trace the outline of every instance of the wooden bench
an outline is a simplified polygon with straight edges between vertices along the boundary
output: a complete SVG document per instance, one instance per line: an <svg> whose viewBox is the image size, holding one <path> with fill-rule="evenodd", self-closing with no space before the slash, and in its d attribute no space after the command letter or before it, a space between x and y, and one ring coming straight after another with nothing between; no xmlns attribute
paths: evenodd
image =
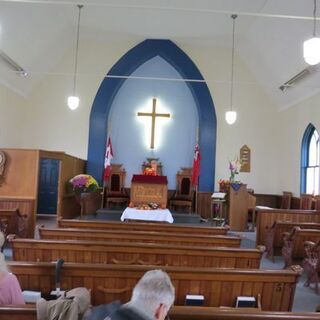
<svg viewBox="0 0 320 320"><path fill-rule="evenodd" d="M244 310L241 308L235 308L227 309L216 307L201 307L179 306L173 306L169 312L169 318L175 320L195 320L199 319L204 320L236 320L234 319L245 320L247 319L252 320L281 320L286 319L291 320L312 320L319 319L319 313L311 312L296 313L288 312L276 312L264 311L258 312L253 309L252 311L248 310ZM15 320L36 320L36 309L35 305L9 305L7 306L0 306L0 320L7 320L9 317Z"/></svg>
<svg viewBox="0 0 320 320"><path fill-rule="evenodd" d="M261 295L262 310L277 311L291 311L296 285L299 275L298 271L288 270L259 270L253 269L249 270L221 268L196 268L174 267L160 267L168 273L174 285L176 292L175 305L185 305L185 294L200 294L205 297L204 306L235 306L236 296L256 296ZM120 265L84 264L65 263L61 271L61 289L66 290L81 286L91 289L93 306L117 300L124 302L129 301L132 289L145 272L154 268L154 266ZM17 277L23 290L36 290L48 294L55 286L55 263L32 263L8 262L9 268Z"/></svg>
<svg viewBox="0 0 320 320"><path fill-rule="evenodd" d="M169 312L169 318L173 320L286 320L319 320L319 313L313 312L305 312L301 313L293 312L279 312L261 311L257 312L255 309L251 310L239 308L232 308L228 309L216 307L202 307L180 306L173 306ZM0 320L7 320L10 318L16 320L36 320L36 309L35 305L9 305L7 306L0 306Z"/></svg>
<svg viewBox="0 0 320 320"><path fill-rule="evenodd" d="M283 236L284 245L282 249L282 254L284 258L285 262L285 267L291 266L294 259L303 259L305 255L305 241L309 241L316 242L320 240L320 230L312 229L302 229L299 227L294 227L291 233L285 232Z"/></svg>
<svg viewBox="0 0 320 320"><path fill-rule="evenodd" d="M176 233L195 234L220 235L226 235L230 228L226 226L224 227L215 227L195 226L191 226L172 224L158 223L136 222L126 222L110 221L88 220L66 219L58 219L58 226L62 228L83 228L87 229L120 230L124 230L149 231L168 232L178 234Z"/></svg>
<svg viewBox="0 0 320 320"><path fill-rule="evenodd" d="M308 223L312 222L313 223L320 223L320 212L313 210L296 210L274 209L256 209L257 218L256 235L256 245L265 245L265 239L266 227L270 228L274 222L287 222L302 223L300 222Z"/></svg>
<svg viewBox="0 0 320 320"><path fill-rule="evenodd" d="M304 285L307 287L309 287L311 283L315 283L315 291L318 295L319 291L319 283L320 277L319 279L320 267L320 239L319 241L315 243L316 242L307 241L304 243L305 251L305 257L303 261L303 266L305 273L306 271L307 279Z"/></svg>
<svg viewBox="0 0 320 320"><path fill-rule="evenodd" d="M297 226L303 229L320 229L320 223L304 222L281 222L275 221L271 227L266 226L265 235L265 243L264 241L266 247L267 257L272 259L274 262L274 255L281 255L281 249L283 246L283 232L291 232L293 228Z"/></svg>
<svg viewBox="0 0 320 320"><path fill-rule="evenodd" d="M217 246L240 247L241 239L239 236L213 235L174 233L150 231L112 230L90 229L56 228L49 228L39 227L39 234L41 239L55 239L60 240L64 239L85 240L116 242L133 242L156 243L168 244L187 245L213 246Z"/></svg>
<svg viewBox="0 0 320 320"><path fill-rule="evenodd" d="M257 269L260 267L260 262L264 248L260 249L247 249L200 246L190 247L192 246L169 245L150 243L100 242L94 241L66 240L45 240L23 239L13 239L11 243L13 251L13 261L27 261L50 262L62 258L65 262L92 263L158 265L185 266L201 268L202 267L219 267Z"/></svg>

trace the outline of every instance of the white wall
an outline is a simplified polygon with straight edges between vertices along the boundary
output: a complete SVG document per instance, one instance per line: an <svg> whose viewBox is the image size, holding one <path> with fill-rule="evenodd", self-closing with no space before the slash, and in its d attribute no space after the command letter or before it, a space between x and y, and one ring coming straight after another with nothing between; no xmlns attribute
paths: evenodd
<svg viewBox="0 0 320 320"><path fill-rule="evenodd" d="M26 115L27 109L25 108L26 104L25 100L20 96L4 85L0 84L0 148L12 147L13 148L21 148L23 145L22 137L24 136L25 132L24 120Z"/></svg>
<svg viewBox="0 0 320 320"><path fill-rule="evenodd" d="M258 193L276 193L282 190L278 184L279 169L278 160L275 156L281 148L279 144L280 126L279 114L271 103L241 60L236 55L235 64L235 80L246 84L235 85L234 101L239 117L237 122L234 126L230 126L225 123L224 114L229 107L230 80L230 49L211 49L207 47L179 45L195 63L206 80L212 95L216 109L217 119L216 183L220 178L229 178L228 161L238 154L241 146L246 144L251 148L252 170L249 174L241 173L239 178ZM74 112L68 110L66 106L66 99L72 89L72 77L63 75L49 76L44 77L39 86L35 87L32 93L28 98L28 115L24 118L25 128L25 134L23 138L23 146L30 148L39 148L64 151L81 158L87 158L89 118L92 103L98 88L104 76L117 60L139 41L132 38L132 41L114 42L107 45L95 42L86 42L82 40L79 61L78 91L81 98L81 107ZM73 59L73 52L72 48L52 71L57 73L69 71L72 75Z"/></svg>
<svg viewBox="0 0 320 320"><path fill-rule="evenodd" d="M320 130L320 94L315 96L305 100L305 101L294 106L286 110L278 113L279 122L281 122L279 140L280 138L279 144L281 147L279 155L279 173L278 186L280 191L288 190L294 192L295 195L299 196L300 192L300 166L301 144L304 133L309 123L311 123L315 126L317 130Z"/></svg>

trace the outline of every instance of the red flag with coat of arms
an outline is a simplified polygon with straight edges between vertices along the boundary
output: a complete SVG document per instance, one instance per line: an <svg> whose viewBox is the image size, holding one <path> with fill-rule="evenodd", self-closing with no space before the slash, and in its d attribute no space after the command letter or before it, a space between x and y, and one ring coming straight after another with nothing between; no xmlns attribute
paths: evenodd
<svg viewBox="0 0 320 320"><path fill-rule="evenodd" d="M200 164L201 158L199 146L197 143L194 150L193 166L192 179L192 183L195 188L198 184L198 180L200 173Z"/></svg>
<svg viewBox="0 0 320 320"><path fill-rule="evenodd" d="M113 153L111 139L109 136L108 141L106 147L105 157L104 166L104 180L106 180L109 178L111 170L111 161L113 157Z"/></svg>

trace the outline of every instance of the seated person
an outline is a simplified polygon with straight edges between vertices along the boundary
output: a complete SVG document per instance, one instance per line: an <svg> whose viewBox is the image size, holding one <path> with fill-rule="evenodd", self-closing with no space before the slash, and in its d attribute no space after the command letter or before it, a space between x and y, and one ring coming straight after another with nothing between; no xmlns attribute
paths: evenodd
<svg viewBox="0 0 320 320"><path fill-rule="evenodd" d="M16 276L9 272L7 266L4 255L1 251L0 253L0 305L21 304L25 304L20 286ZM0 232L0 246L1 248L5 240L3 233Z"/></svg>
<svg viewBox="0 0 320 320"><path fill-rule="evenodd" d="M132 296L130 301L124 305L120 306L119 302L114 302L110 304L98 306L92 309L91 313L90 313L83 318L86 320L96 320L100 319L117 320L164 320L168 312L174 301L175 293L174 288L168 275L164 272L160 270L153 270L146 272L136 285L133 290Z"/></svg>

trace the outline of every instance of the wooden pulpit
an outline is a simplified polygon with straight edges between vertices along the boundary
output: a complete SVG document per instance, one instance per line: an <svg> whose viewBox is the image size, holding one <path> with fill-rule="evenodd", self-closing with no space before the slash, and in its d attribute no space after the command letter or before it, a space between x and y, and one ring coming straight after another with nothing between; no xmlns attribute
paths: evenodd
<svg viewBox="0 0 320 320"><path fill-rule="evenodd" d="M163 208L166 208L167 204L167 194L168 190L167 185L167 176L159 176L137 175L133 175L131 183L130 203L134 206L138 206L142 204L155 203L159 205Z"/></svg>
<svg viewBox="0 0 320 320"><path fill-rule="evenodd" d="M240 231L244 231L247 229L248 211L248 193L247 188L245 184L231 184L230 189L228 195L228 215L229 225L231 230Z"/></svg>

